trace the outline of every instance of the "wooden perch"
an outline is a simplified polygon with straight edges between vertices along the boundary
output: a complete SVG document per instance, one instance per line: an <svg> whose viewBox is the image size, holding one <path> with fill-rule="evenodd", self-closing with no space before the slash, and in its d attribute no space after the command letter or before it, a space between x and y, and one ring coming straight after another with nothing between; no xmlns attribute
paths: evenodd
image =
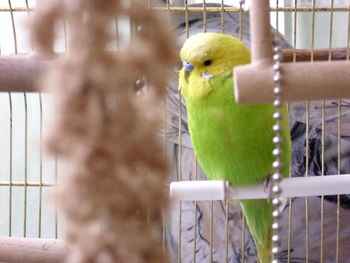
<svg viewBox="0 0 350 263"><path fill-rule="evenodd" d="M318 50L314 52L307 50L302 50L296 51L296 61L309 61L313 55L313 62L303 62L291 63L285 62L293 60L293 50L284 51L284 61L281 65L282 75L282 97L283 101L297 101L327 99L344 98L350 98L350 61L324 61L314 62L317 60L336 60L348 58L348 48L343 49L332 49L330 53L328 49ZM270 28L269 0L252 1L250 20L251 32L251 36L252 64L241 66L234 68L234 81L235 99L240 103L270 103L274 100L273 89L274 86L273 79L272 40L271 34L268 33Z"/></svg>
<svg viewBox="0 0 350 263"><path fill-rule="evenodd" d="M28 238L6 237L0 237L0 262L13 263L63 263L68 250L63 241L55 239Z"/></svg>
<svg viewBox="0 0 350 263"><path fill-rule="evenodd" d="M0 56L0 92L33 92L37 91L36 84L41 75L49 65L51 60L40 60L32 58L28 55L15 55L11 56ZM312 51L307 49L286 49L282 50L283 58L283 62L293 62L295 53L296 61L310 61L312 54L313 54L313 61L329 61L329 49L317 49ZM348 48L335 48L331 50L331 60L346 60L349 56ZM270 101L266 97L261 97L262 102ZM241 96L242 102L244 102L245 98ZM250 81L256 82L255 78ZM293 94L291 94L291 99L293 99Z"/></svg>
<svg viewBox="0 0 350 263"><path fill-rule="evenodd" d="M48 61L34 59L27 55L28 56L13 55L15 56L0 56L0 91L5 92L32 92L37 90L36 84L42 72L48 67L49 63Z"/></svg>
<svg viewBox="0 0 350 263"><path fill-rule="evenodd" d="M285 101L299 101L344 98L350 98L350 63L345 61L335 61L331 62L325 61L323 62L311 62L283 63L282 67L282 99ZM273 78L274 72L272 68L272 64L249 64L251 65L241 66L236 68L234 74L236 98L240 103L268 103L274 101L273 86L274 88Z"/></svg>
<svg viewBox="0 0 350 263"><path fill-rule="evenodd" d="M282 50L283 59L283 62L293 62L294 60L294 53L295 55L295 61L311 61L312 55L313 57L313 61L318 61L339 60L345 60L349 58L349 52L348 48L334 48L330 50L328 49L317 49L313 50L307 49L288 49Z"/></svg>

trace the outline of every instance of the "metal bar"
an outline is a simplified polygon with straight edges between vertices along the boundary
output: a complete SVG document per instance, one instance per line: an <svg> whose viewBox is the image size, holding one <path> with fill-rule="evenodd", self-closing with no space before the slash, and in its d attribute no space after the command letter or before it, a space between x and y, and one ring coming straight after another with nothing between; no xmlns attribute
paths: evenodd
<svg viewBox="0 0 350 263"><path fill-rule="evenodd" d="M25 187L25 186L42 187L50 187L55 186L55 184L49 183L31 182L16 182L10 181L8 182L4 181L0 181L0 186L20 186Z"/></svg>
<svg viewBox="0 0 350 263"><path fill-rule="evenodd" d="M305 175L306 179L309 175L309 165L310 143L309 139L310 123L310 105L309 101L306 101L306 112L305 119L306 123L305 140L305 154L306 158L305 171ZM308 197L306 197L305 200L305 257L307 263L309 259L309 206Z"/></svg>
<svg viewBox="0 0 350 263"><path fill-rule="evenodd" d="M225 230L226 234L225 243L225 263L229 263L229 253L228 249L229 247L229 211L229 203L228 199L225 203Z"/></svg>
<svg viewBox="0 0 350 263"><path fill-rule="evenodd" d="M58 211L57 202L55 202L54 207L54 214L55 220L54 218L55 223L54 228L55 236L56 240L58 238L59 228L58 230L59 224ZM59 173L59 162L58 155L59 154L55 153L54 158L54 179L55 185L57 184ZM57 104L54 104L53 112L56 117L58 111Z"/></svg>
<svg viewBox="0 0 350 263"><path fill-rule="evenodd" d="M342 113L341 101L339 99L338 101L338 115L337 144L337 173L340 174L341 172L341 133L342 123L341 119ZM339 261L339 244L340 224L340 195L337 195L336 219L336 249L335 262L338 263Z"/></svg>
<svg viewBox="0 0 350 263"><path fill-rule="evenodd" d="M210 253L209 262L212 263L213 263L213 249L214 237L214 233L213 216L214 216L213 211L214 202L212 199L210 202L210 216L209 225L210 235L209 239L210 247Z"/></svg>
<svg viewBox="0 0 350 263"><path fill-rule="evenodd" d="M313 9L309 7L296 7L298 8L290 7L281 7L275 8L271 7L273 8L269 8L269 12L312 12ZM348 7L337 7L332 10L331 8L323 7L316 7L315 10L317 12L328 12L332 11L337 12L348 12L350 8ZM236 7L224 6L223 12L240 12L240 9ZM221 11L221 7L207 7L207 12L219 12ZM170 7L169 11L176 12L184 12L184 8L182 7ZM200 7L189 7L188 10L190 12L201 12L204 10ZM167 10L167 7L161 6L155 6L151 8L160 11Z"/></svg>
<svg viewBox="0 0 350 263"><path fill-rule="evenodd" d="M177 169L177 179L178 181L182 181L182 135L183 134L182 127L182 115L183 117L182 108L182 97L180 93L178 93L178 110L179 114L178 127L178 153L177 158L178 156ZM182 262L182 203L180 200L179 205L179 213L178 218L179 222L178 231L178 245L177 262L180 263ZM189 36L189 23L188 0L184 0L184 8L183 8L185 24L186 38L190 37ZM170 8L169 7L165 10L169 10ZM200 7L201 11L202 13L202 7L201 9Z"/></svg>
<svg viewBox="0 0 350 263"><path fill-rule="evenodd" d="M243 40L243 14L244 16L243 11L243 1L240 1L239 12L239 38L242 42Z"/></svg>
<svg viewBox="0 0 350 263"><path fill-rule="evenodd" d="M197 261L197 244L198 226L198 205L197 201L194 201L194 211L193 226L194 224L193 231L193 262L196 263ZM194 166L195 180L198 180L198 162L196 157L194 154Z"/></svg>
<svg viewBox="0 0 350 263"><path fill-rule="evenodd" d="M311 24L312 28L311 37L311 52L310 61L314 61L314 54L315 38L315 10L316 0L313 0L312 5L312 17ZM328 50L327 48L327 52L328 54ZM328 55L327 58L328 60Z"/></svg>
<svg viewBox="0 0 350 263"><path fill-rule="evenodd" d="M166 113L167 113L167 96L165 96L163 100L163 121L162 126L163 124L162 135L163 135L162 142L162 152L164 157L167 158L167 119L168 117ZM167 212L163 210L162 215L162 248L163 248L165 252L167 249L166 244L167 234L167 227L168 229L167 223L167 219L168 217L166 216ZM118 52L120 49L120 38L118 21L116 18L116 27L117 47ZM170 14L169 10L166 13L167 18L167 22L169 26L171 25ZM170 0L165 0L166 6L168 10L170 7Z"/></svg>
<svg viewBox="0 0 350 263"><path fill-rule="evenodd" d="M218 200L237 200L260 199L264 199L268 198L268 192L264 183L257 185L237 187L232 187L228 189L225 186L226 182L222 180L213 180L211 181L192 181L172 182L170 185L170 195L173 201L191 201L195 200L199 201ZM327 195L348 194L350 193L350 174L343 175L317 176L286 178L281 181L281 187L283 190L281 197L298 197Z"/></svg>
<svg viewBox="0 0 350 263"><path fill-rule="evenodd" d="M184 6L186 7L184 7L182 12L184 12L185 25L186 37L187 39L189 36L189 13L188 0L184 0ZM200 8L198 9L202 10L202 8Z"/></svg>
<svg viewBox="0 0 350 263"><path fill-rule="evenodd" d="M14 19L13 11L12 7L11 0L8 0L9 9L8 10L10 13L12 27L14 43L15 54L19 53L18 52L17 37L17 36L15 24Z"/></svg>
<svg viewBox="0 0 350 263"><path fill-rule="evenodd" d="M305 174L305 177L309 176L309 151L310 143L309 139L310 125L310 102L306 100L306 110L307 110L305 118L306 123L305 140L306 138L305 155L307 159L306 162ZM310 240L310 226L309 221L310 223L309 212L309 201L308 197L305 197L305 258L306 262L309 262ZM315 51L314 53L315 39L315 24L316 18L315 14L316 0L312 0L312 12L311 25L312 29L311 34L311 50L310 62L314 62L314 57Z"/></svg>
<svg viewBox="0 0 350 263"><path fill-rule="evenodd" d="M245 263L245 253L246 231L246 223L244 214L241 207L240 207L241 211L242 218L241 225L241 262L244 263ZM239 26L240 24L239 31L239 38L242 42L243 40L243 31L244 27L243 26L243 1L239 1ZM228 224L227 231L229 226L228 214L227 217L227 226ZM228 252L228 246L227 248L227 254ZM229 206L230 205L227 205L227 209ZM227 237L229 236L227 232ZM227 202L228 203L229 203L228 199ZM227 259L229 258L227 255Z"/></svg>
<svg viewBox="0 0 350 263"><path fill-rule="evenodd" d="M322 120L321 147L321 176L325 176L325 137L326 121L326 117L325 100L323 100L322 103ZM324 246L325 228L324 230L325 225L325 221L324 200L324 196L322 195L320 200L321 204L320 219L320 263L324 263L324 253L325 249ZM331 0L331 4L330 8L331 8L329 24L330 24L329 33L329 42L328 46L329 52L328 58L330 62L332 59L332 53L331 51L333 43L332 44L333 32L333 24L334 10L333 12L334 6L334 0Z"/></svg>
<svg viewBox="0 0 350 263"><path fill-rule="evenodd" d="M39 140L40 140L39 147L40 147L39 151L40 155L39 166L39 178L40 182L39 191L39 209L38 214L39 212L38 227L38 237L41 238L42 232L42 216L43 196L43 191L42 187L43 181L43 110L42 99L42 95L43 94L39 93L39 103L40 115L39 119L40 123Z"/></svg>
<svg viewBox="0 0 350 263"><path fill-rule="evenodd" d="M341 175L341 162L342 158L341 154L342 150L341 136L342 128L342 110L341 101L339 98L338 103L338 124L337 141L338 139L337 146L337 173ZM336 219L336 240L335 263L339 263L339 259L340 237L341 226L340 225L341 221L340 204L340 195L337 195ZM350 9L348 13L347 34L347 60L349 60L350 48ZM349 3L349 10L350 8L350 1Z"/></svg>
<svg viewBox="0 0 350 263"><path fill-rule="evenodd" d="M26 10L28 18L29 23L31 23L30 16L30 9L29 5L28 0L25 0ZM32 51L33 49L33 44L32 37L30 37L30 47Z"/></svg>
<svg viewBox="0 0 350 263"><path fill-rule="evenodd" d="M325 176L325 123L326 125L325 116L325 100L323 100L322 103L322 120L321 145L321 176ZM320 213L320 263L323 263L324 247L324 195L322 195L320 201L321 210Z"/></svg>
<svg viewBox="0 0 350 263"><path fill-rule="evenodd" d="M67 253L67 248L63 241L55 239L24 238L6 237L0 237L0 262L13 263L63 263L65 256Z"/></svg>
<svg viewBox="0 0 350 263"><path fill-rule="evenodd" d="M24 179L25 183L24 190L24 210L23 231L23 236L26 237L27 235L27 224L28 204L28 191L27 187L28 179L28 111L27 98L26 93L23 93L24 103L24 108L25 112L24 117L24 164Z"/></svg>
<svg viewBox="0 0 350 263"><path fill-rule="evenodd" d="M220 20L220 29L221 33L224 33L225 30L224 21L225 16L224 11L224 0L221 0L221 4L219 5L221 5Z"/></svg>
<svg viewBox="0 0 350 263"><path fill-rule="evenodd" d="M289 198L288 219L288 227L287 248L287 262L290 263L291 261L291 254L292 230L292 225L293 205L292 198ZM298 12L294 11L293 16L294 21L293 22L293 36L292 34L293 42L293 49L291 50L298 50L296 49L297 37L297 16ZM297 54L295 51L292 57L292 62L295 63L297 58ZM297 0L294 0L294 7L297 8L298 2ZM291 169L289 169L289 178L293 177L292 176ZM282 58L284 59L286 54L282 54ZM290 110L290 103L288 103L288 107Z"/></svg>
<svg viewBox="0 0 350 263"><path fill-rule="evenodd" d="M9 146L9 181L12 185L13 179L13 112L12 97L11 93L8 93L9 103L9 114L10 112L9 119L9 133L10 137ZM13 189L11 184L9 187L9 236L12 236L12 215L13 209L12 211L13 197Z"/></svg>
<svg viewBox="0 0 350 263"><path fill-rule="evenodd" d="M0 12L11 12L9 11L16 12L26 12L29 10L25 7L14 7L12 8L0 8ZM30 8L29 11L34 11L34 9L32 8Z"/></svg>
<svg viewBox="0 0 350 263"><path fill-rule="evenodd" d="M277 10L276 13L276 17L275 21L276 23L274 39L277 40L277 39L279 32L279 13L278 9L279 5L279 1L277 0L276 1L276 6Z"/></svg>
<svg viewBox="0 0 350 263"><path fill-rule="evenodd" d="M207 3L206 5L206 0L203 0L203 31L206 32L207 32L207 13L206 9Z"/></svg>
<svg viewBox="0 0 350 263"><path fill-rule="evenodd" d="M300 7L296 8L290 7L280 7L276 8L270 8L270 12L305 12L312 12L312 8L308 7ZM12 9L6 8L0 8L0 12L27 12L28 10L27 8L21 7L13 7ZM239 8L233 7L225 6L223 11L226 12L240 12ZM349 12L350 8L346 7L337 7L332 10L335 12ZM330 8L324 7L319 7L315 8L316 13L317 12L330 12L331 10ZM182 7L171 7L170 6L169 11L174 12L184 12L184 8ZM221 11L221 7L207 7L207 12L219 12ZM201 12L204 10L200 7L189 7L189 12ZM161 6L153 6L152 9L162 11L167 11L169 7ZM29 11L34 11L34 8L30 8Z"/></svg>
<svg viewBox="0 0 350 263"><path fill-rule="evenodd" d="M241 262L244 263L245 263L245 257L246 251L245 247L246 239L246 219L244 214L242 211L242 222L241 239Z"/></svg>

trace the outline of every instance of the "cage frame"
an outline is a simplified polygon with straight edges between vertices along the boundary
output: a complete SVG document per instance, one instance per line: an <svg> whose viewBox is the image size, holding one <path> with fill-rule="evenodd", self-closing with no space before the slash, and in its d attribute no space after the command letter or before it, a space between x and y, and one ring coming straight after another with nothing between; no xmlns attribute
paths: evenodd
<svg viewBox="0 0 350 263"><path fill-rule="evenodd" d="M5 56L0 57L0 91L14 91L35 92L36 90L35 83L39 76L49 65L50 61L35 59L29 56ZM43 249L43 253L52 253L52 250L44 250L47 240L42 239L16 238L9 238L0 238L1 245L7 239L12 248L18 247L16 248L23 254L23 247L28 246L32 246L34 242ZM249 81L251 78L251 74L260 73L260 75L256 74L255 76L260 78L262 76L267 79L272 80L272 69L271 71L271 75L268 75L270 63L267 63L260 66L259 61L255 61L253 56L253 64L256 63L256 68L248 68L254 70L247 73ZM239 102L244 103L250 103L255 102L253 99L252 94L256 94L256 90L250 91L250 95L248 95L246 102L243 95L242 97L243 92L247 91L246 86L248 86L248 82L243 82L243 84L239 83L236 86L236 97L238 93ZM291 92L290 99L287 95L283 98L286 100L294 100L305 99L304 94L298 94L302 97L297 97L292 91L296 86L291 84ZM7 262L46 262L38 258L33 261L31 261L27 258L20 260L17 258ZM272 101L272 93L271 94L271 98L260 96L258 98L264 100L261 102L268 102ZM307 99L316 99L321 98L325 99L332 98L321 94L320 97L311 97ZM339 67L348 66L348 62L343 62L339 64ZM258 88L258 92L263 91L263 84L258 87L252 87L254 88ZM316 95L318 92L319 86L316 90L309 91L310 93ZM332 86L332 95L338 91L333 88L336 86ZM257 3L261 3L266 0L261 1L253 1L253 6ZM273 86L265 84L268 91ZM289 74L289 68L284 68L286 74ZM309 52L306 50L304 56L309 56ZM271 9L266 8L268 16ZM37 254L42 258L46 254L41 254ZM324 51L328 57L328 50ZM336 63L332 61L323 63ZM244 75L237 77L243 80L242 77ZM297 74L297 69L295 69L295 73L291 74ZM349 95L345 88L345 94ZM63 245L61 252L65 250ZM259 27L261 26L261 22L259 21ZM301 89L302 93L306 90ZM315 50L315 55L317 54L317 50ZM319 74L319 70L315 72ZM345 75L349 73L341 73ZM318 60L316 55L315 60ZM252 14L251 18L255 16ZM56 262L63 262L59 260ZM268 24L270 23L267 18ZM287 66L286 63L283 67ZM252 13L254 8L252 7ZM311 64L308 61L307 64ZM313 63L314 66L317 63ZM10 76L9 73L13 73Z"/></svg>

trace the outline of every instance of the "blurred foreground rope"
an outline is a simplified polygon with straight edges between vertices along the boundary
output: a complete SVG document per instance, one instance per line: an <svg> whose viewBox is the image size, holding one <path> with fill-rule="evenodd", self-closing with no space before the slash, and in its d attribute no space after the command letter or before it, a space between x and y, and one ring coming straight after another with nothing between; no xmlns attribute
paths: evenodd
<svg viewBox="0 0 350 263"><path fill-rule="evenodd" d="M55 24L62 19L66 20L69 37L69 52L56 58L52 66L41 82L41 90L49 92L54 98L57 109L49 136L46 140L46 147L51 153L56 154L65 161L64 174L58 187L56 196L61 210L66 218L66 240L71 250L68 262L130 262L134 263L151 262L167 262L168 258L161 244L161 216L168 202L166 187L169 168L164 156L161 143L155 134L161 127L163 116L162 104L164 99L166 84L175 60L174 47L175 42L161 17L146 8L137 0L126 1L110 0L93 1L79 0L47 0L38 2L32 26L34 48L39 56L50 56L54 53L53 49ZM129 45L115 53L108 52L106 48L112 39L109 28L117 16L129 16L139 29L138 34L132 38ZM151 89L146 93L136 97L134 88L135 82L140 77L146 79Z"/></svg>

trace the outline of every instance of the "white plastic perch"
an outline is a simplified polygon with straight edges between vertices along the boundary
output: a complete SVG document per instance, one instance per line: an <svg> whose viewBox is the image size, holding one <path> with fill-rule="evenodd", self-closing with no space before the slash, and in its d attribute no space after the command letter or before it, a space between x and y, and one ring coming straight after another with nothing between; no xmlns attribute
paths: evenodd
<svg viewBox="0 0 350 263"><path fill-rule="evenodd" d="M263 199L268 198L268 190L264 183L258 185L239 187L232 186L228 188L225 186L226 182L222 180L217 180L215 181L188 181L172 182L170 185L170 195L172 200L177 201L186 201L195 200L199 201L210 200L224 200ZM282 191L281 197L297 197L316 196L327 195L350 194L350 174L344 174L342 175L319 176L305 177L296 177L283 179L280 184Z"/></svg>

